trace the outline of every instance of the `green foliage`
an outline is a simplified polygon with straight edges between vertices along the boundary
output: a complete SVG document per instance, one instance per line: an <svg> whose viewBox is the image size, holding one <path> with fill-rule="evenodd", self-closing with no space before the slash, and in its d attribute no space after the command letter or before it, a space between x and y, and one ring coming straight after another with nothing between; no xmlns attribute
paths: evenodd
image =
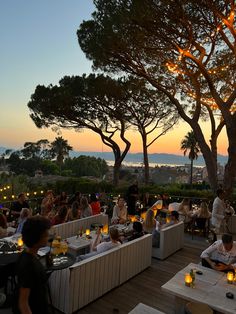
<svg viewBox="0 0 236 314"><path fill-rule="evenodd" d="M80 155L82 156L71 158L66 159L65 163L63 167L63 171L66 170L71 170L73 175L78 177L85 176L90 176L102 178L108 171L108 167L104 159L87 156Z"/></svg>

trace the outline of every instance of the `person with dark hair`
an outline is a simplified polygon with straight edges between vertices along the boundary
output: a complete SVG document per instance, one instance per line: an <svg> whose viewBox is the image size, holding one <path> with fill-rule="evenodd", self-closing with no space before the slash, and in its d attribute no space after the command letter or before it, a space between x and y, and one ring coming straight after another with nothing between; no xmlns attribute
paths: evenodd
<svg viewBox="0 0 236 314"><path fill-rule="evenodd" d="M133 231L132 235L127 238L128 241L131 241L135 239L139 238L144 235L142 224L141 222L137 221L136 220L133 224Z"/></svg>
<svg viewBox="0 0 236 314"><path fill-rule="evenodd" d="M225 193L223 189L218 189L216 192L217 196L214 201L213 204L212 214L211 221L212 224L215 229L215 233L218 234L222 233L222 231L224 227L224 222L226 206L224 201Z"/></svg>
<svg viewBox="0 0 236 314"><path fill-rule="evenodd" d="M3 238L7 236L7 219L5 215L1 212L0 213L0 238Z"/></svg>
<svg viewBox="0 0 236 314"><path fill-rule="evenodd" d="M127 193L127 202L128 214L131 215L135 215L136 213L136 202L139 198L139 193L138 182L136 181L130 186L129 187Z"/></svg>
<svg viewBox="0 0 236 314"><path fill-rule="evenodd" d="M28 218L23 227L22 232L22 239L27 248L20 256L16 266L16 270L18 286L16 298L13 307L13 313L16 314L20 313L23 314L48 314L47 287L47 278L45 270L43 266L37 257L37 253L40 248L46 246L48 241L49 231L51 225L49 220L47 218L40 216L34 216L29 218Z"/></svg>
<svg viewBox="0 0 236 314"><path fill-rule="evenodd" d="M202 252L201 256L202 260L202 265L206 267L221 271L235 270L236 266L236 242L234 241L233 240L232 235L228 234L223 234L222 236L222 240L219 240L213 243L212 245Z"/></svg>
<svg viewBox="0 0 236 314"><path fill-rule="evenodd" d="M65 223L67 219L68 212L68 208L65 206L61 206L58 210L58 212L52 220L52 225L57 225L63 223Z"/></svg>
<svg viewBox="0 0 236 314"><path fill-rule="evenodd" d="M97 198L95 193L92 193L90 197L90 207L91 205L93 215L96 215L101 213L101 207L100 203Z"/></svg>
<svg viewBox="0 0 236 314"><path fill-rule="evenodd" d="M17 201L14 202L11 207L10 213L10 217L13 219L18 219L20 215L21 210L24 208L29 208L29 205L27 201L26 202L26 197L24 193L20 193L18 196Z"/></svg>

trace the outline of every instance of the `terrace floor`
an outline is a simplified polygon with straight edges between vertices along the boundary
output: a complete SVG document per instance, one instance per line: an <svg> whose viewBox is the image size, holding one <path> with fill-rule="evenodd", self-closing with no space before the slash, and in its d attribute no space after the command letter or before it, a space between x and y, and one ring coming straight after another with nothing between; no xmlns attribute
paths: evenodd
<svg viewBox="0 0 236 314"><path fill-rule="evenodd" d="M98 299L77 312L79 314L114 314L112 313L126 314L140 302L164 312L168 314L174 314L174 297L162 291L161 286L174 276L177 272L186 266L191 262L196 263L200 263L200 253L209 245L204 238L198 237L194 237L193 241L190 236L191 235L185 234L185 245L183 249L163 261L152 259L152 265L147 269L127 282ZM8 309L0 309L0 314L9 314L12 312ZM55 310L53 314L59 314L60 312Z"/></svg>

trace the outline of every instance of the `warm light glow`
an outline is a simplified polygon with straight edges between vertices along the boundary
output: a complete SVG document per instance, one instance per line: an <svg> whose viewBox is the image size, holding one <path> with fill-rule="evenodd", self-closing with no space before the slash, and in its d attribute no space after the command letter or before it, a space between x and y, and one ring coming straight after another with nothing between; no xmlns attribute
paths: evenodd
<svg viewBox="0 0 236 314"><path fill-rule="evenodd" d="M185 276L185 285L189 287L191 286L192 282L192 278L190 274L191 273L186 273Z"/></svg>
<svg viewBox="0 0 236 314"><path fill-rule="evenodd" d="M7 189L10 189L10 186L7 186Z"/></svg>
<svg viewBox="0 0 236 314"><path fill-rule="evenodd" d="M90 229L86 229L86 233L85 231L87 237L88 236L90 235Z"/></svg>
<svg viewBox="0 0 236 314"><path fill-rule="evenodd" d="M27 196L31 195L29 194L31 193L26 193Z"/></svg>
<svg viewBox="0 0 236 314"><path fill-rule="evenodd" d="M12 195L13 200L15 197L15 195Z"/></svg>
<svg viewBox="0 0 236 314"><path fill-rule="evenodd" d="M21 237L19 238L18 239L17 244L19 248L20 246L20 249L23 245L24 244L22 238Z"/></svg>
<svg viewBox="0 0 236 314"><path fill-rule="evenodd" d="M37 192L34 192L34 195L37 195Z"/></svg>
<svg viewBox="0 0 236 314"><path fill-rule="evenodd" d="M102 229L102 233L104 234L108 234L109 228L108 229L108 224L105 224Z"/></svg>
<svg viewBox="0 0 236 314"><path fill-rule="evenodd" d="M146 217L146 212L142 212L144 213L141 213L141 217L144 221Z"/></svg>
<svg viewBox="0 0 236 314"><path fill-rule="evenodd" d="M232 272L228 272L227 275L227 279L228 283L232 284L234 280L234 273Z"/></svg>
<svg viewBox="0 0 236 314"><path fill-rule="evenodd" d="M6 200L7 198L7 196L4 196L3 199Z"/></svg>
<svg viewBox="0 0 236 314"><path fill-rule="evenodd" d="M170 223L171 219L170 216L167 216L166 219L166 223Z"/></svg>
<svg viewBox="0 0 236 314"><path fill-rule="evenodd" d="M41 194L45 193L43 192L45 191L41 190Z"/></svg>

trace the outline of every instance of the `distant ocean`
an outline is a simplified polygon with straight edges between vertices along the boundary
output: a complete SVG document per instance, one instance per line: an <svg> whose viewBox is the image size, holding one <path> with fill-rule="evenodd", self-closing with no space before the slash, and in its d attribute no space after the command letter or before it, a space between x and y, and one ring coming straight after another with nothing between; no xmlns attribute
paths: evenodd
<svg viewBox="0 0 236 314"><path fill-rule="evenodd" d="M155 163L151 163L153 162L149 163L149 167L151 168L155 168L156 166L161 167L161 166L174 167L182 167L185 165L181 164L173 164ZM123 161L122 164L123 166L130 167L142 167L144 166L143 163L139 162ZM106 160L108 166L112 166L114 165L114 161L112 160ZM194 165L194 167L198 168L202 168L205 166L201 165Z"/></svg>

